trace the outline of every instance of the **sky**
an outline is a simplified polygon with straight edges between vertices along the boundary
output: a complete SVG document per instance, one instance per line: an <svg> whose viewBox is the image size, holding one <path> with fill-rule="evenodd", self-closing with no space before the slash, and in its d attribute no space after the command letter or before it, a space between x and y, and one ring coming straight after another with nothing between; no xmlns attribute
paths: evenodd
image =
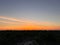
<svg viewBox="0 0 60 45"><path fill-rule="evenodd" d="M0 0L0 30L60 30L60 0Z"/></svg>

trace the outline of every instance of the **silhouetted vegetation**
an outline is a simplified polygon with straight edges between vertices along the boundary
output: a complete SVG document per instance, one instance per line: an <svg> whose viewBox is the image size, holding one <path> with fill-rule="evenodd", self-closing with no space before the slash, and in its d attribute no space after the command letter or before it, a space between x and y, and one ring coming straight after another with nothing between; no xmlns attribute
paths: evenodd
<svg viewBox="0 0 60 45"><path fill-rule="evenodd" d="M0 31L0 45L19 45L16 43L20 43L30 41L35 40L36 42L37 43L40 45L60 45L60 31L55 32L57 31L53 32L55 31ZM36 44L36 45L37 45L37 44Z"/></svg>

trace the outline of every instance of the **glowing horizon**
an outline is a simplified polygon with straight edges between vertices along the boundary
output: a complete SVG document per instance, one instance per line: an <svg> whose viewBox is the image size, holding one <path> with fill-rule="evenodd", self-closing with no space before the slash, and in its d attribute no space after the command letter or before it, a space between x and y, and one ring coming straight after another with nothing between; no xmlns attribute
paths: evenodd
<svg viewBox="0 0 60 45"><path fill-rule="evenodd" d="M60 26L54 25L56 23L48 22L41 22L43 21L39 22L40 21L27 20L20 19L12 18L4 16L0 16L0 19L3 19L2 21L0 20L0 23L7 24L5 26L1 27L3 25L0 25L0 30L51 30L58 29L59 31L60 27L59 29Z"/></svg>

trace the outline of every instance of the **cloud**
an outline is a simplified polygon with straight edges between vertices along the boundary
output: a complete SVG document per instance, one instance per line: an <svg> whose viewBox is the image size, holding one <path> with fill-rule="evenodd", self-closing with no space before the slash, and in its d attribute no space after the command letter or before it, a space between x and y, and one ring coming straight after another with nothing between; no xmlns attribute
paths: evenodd
<svg viewBox="0 0 60 45"><path fill-rule="evenodd" d="M54 25L56 23L48 22L46 20L46 22L33 20L22 19L18 19L9 17L4 16L0 16L1 19L5 19L10 21L0 21L0 22L5 23L14 24L18 24L31 25L35 25L33 24L38 25Z"/></svg>
<svg viewBox="0 0 60 45"><path fill-rule="evenodd" d="M0 22L9 23L10 22L10 23L13 23L13 21L17 23L23 23L23 24L33 23L33 21L30 21L30 20L25 20L25 19L16 19L16 18L11 18L12 17L0 16L0 18L5 20L6 19L6 20L9 20L9 22L6 22L6 21L0 21ZM11 22L10 21L11 21Z"/></svg>
<svg viewBox="0 0 60 45"><path fill-rule="evenodd" d="M13 21L22 22L24 22L18 19L12 18L11 18L3 16L0 16L1 19L5 19Z"/></svg>
<svg viewBox="0 0 60 45"><path fill-rule="evenodd" d="M13 18L4 16L0 16L0 19L1 19L5 20L3 21L0 20L1 21L0 22L4 23L13 24L25 24L29 22L27 21L23 21L25 20ZM6 22L6 20L7 20L7 21Z"/></svg>
<svg viewBox="0 0 60 45"><path fill-rule="evenodd" d="M4 21L0 21L1 23L12 24L17 24L17 22L12 22Z"/></svg>

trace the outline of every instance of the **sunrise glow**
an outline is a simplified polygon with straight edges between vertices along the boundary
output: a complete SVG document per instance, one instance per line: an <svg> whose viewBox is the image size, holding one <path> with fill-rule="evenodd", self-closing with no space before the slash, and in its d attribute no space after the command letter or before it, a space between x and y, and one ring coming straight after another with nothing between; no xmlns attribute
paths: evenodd
<svg viewBox="0 0 60 45"><path fill-rule="evenodd" d="M60 30L60 1L58 0L59 1L55 0L42 0L44 1L40 0L2 0L4 1L0 0L0 30Z"/></svg>

